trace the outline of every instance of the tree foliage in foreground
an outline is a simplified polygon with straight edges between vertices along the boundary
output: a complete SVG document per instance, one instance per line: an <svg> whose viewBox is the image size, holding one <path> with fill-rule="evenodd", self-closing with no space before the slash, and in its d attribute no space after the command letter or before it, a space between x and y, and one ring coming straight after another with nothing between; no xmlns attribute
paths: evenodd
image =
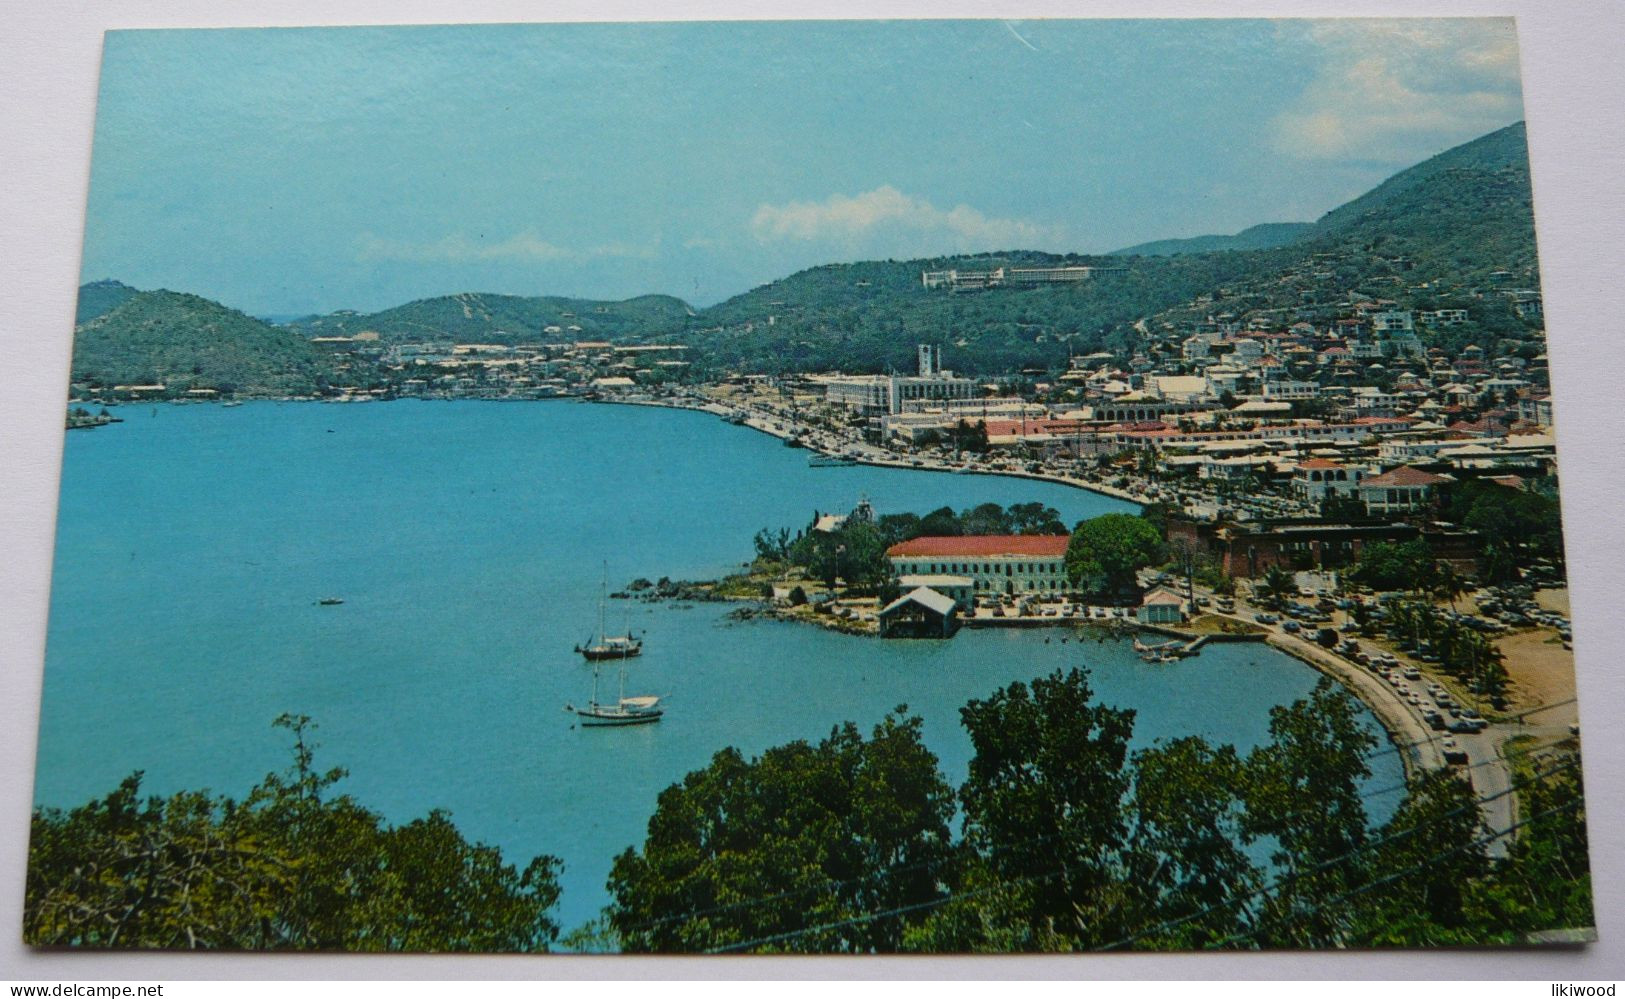
<svg viewBox="0 0 1625 999"><path fill-rule="evenodd" d="M849 725L815 748L798 742L748 762L731 749L663 794L642 849L617 859L606 918L626 949L640 951L975 952L1452 945L1515 941L1536 930L1591 925L1589 874L1576 756L1561 752L1518 770L1520 814L1532 817L1505 859L1491 858L1473 785L1452 771L1421 774L1387 823L1371 826L1362 787L1376 742L1351 697L1324 679L1309 697L1272 711L1270 740L1246 755L1188 736L1129 752L1134 712L1096 704L1085 673L1075 670L1007 686L961 712L976 752L959 796L964 835L949 842L952 807L934 757L918 743L918 719L889 718L866 744ZM882 791L861 763L882 743L891 746ZM894 831L888 849L872 849L874 822Z"/></svg>
<svg viewBox="0 0 1625 999"><path fill-rule="evenodd" d="M936 758L920 743L921 720L900 707L865 739L850 722L816 745L799 741L775 748L750 761L731 748L662 793L642 851L628 850L616 858L609 881L612 904L608 921L624 950L694 952L749 944L751 950L787 952L890 952L900 948L902 925L888 919L843 926L846 921L866 913L933 902L942 895L939 869L948 857L953 793L938 771Z"/></svg>
<svg viewBox="0 0 1625 999"><path fill-rule="evenodd" d="M308 717L284 715L275 722L295 736L294 764L286 773L268 775L242 802L197 791L142 797L139 771L108 795L72 810L40 809L33 814L24 918L24 940L31 945L111 948L400 951L541 951L556 937L557 927L547 914L559 898L557 859L540 855L519 872L493 847L466 841L443 811L394 827L348 796L329 793L345 770L315 770Z"/></svg>

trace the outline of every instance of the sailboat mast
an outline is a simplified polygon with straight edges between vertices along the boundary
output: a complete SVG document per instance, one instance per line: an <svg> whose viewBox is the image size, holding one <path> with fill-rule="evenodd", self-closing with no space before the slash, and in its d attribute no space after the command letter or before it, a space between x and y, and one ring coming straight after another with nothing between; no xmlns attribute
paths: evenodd
<svg viewBox="0 0 1625 999"><path fill-rule="evenodd" d="M605 622L605 607L607 599L607 560L604 565L604 571L603 580L601 585L600 610L600 645L606 644L607 633Z"/></svg>

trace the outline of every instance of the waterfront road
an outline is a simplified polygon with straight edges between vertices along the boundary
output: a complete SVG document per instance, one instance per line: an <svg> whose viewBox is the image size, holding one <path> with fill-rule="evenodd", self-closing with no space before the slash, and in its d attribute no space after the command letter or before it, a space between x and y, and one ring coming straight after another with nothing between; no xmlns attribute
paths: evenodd
<svg viewBox="0 0 1625 999"><path fill-rule="evenodd" d="M1498 721L1480 733L1451 733L1432 729L1422 718L1419 707L1411 704L1380 675L1299 635L1288 633L1278 623L1269 627L1268 642L1340 681L1373 710L1402 754L1407 776L1446 766L1445 749L1452 742L1466 754L1466 762L1456 767L1471 782L1478 797L1485 800L1481 817L1488 830L1507 830L1517 819L1516 794L1509 793L1512 783L1510 763L1503 756L1502 745L1516 735L1553 736L1556 731ZM1234 617L1254 623L1263 609L1250 604L1244 595L1237 592ZM1510 838L1502 836L1489 843L1490 854L1504 857ZM1396 654L1402 667L1417 667L1425 679L1430 678L1426 665ZM1362 646L1370 654L1372 647Z"/></svg>

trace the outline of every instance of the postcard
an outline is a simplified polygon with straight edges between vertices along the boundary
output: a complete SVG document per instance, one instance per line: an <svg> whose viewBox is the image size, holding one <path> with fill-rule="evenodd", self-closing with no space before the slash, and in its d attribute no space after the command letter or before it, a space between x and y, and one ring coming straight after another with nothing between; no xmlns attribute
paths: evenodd
<svg viewBox="0 0 1625 999"><path fill-rule="evenodd" d="M1515 23L1509 18L1314 20L962 20L651 23L111 31L105 42L72 358L23 925L33 948L846 955L1531 946L1595 940L1558 458Z"/></svg>

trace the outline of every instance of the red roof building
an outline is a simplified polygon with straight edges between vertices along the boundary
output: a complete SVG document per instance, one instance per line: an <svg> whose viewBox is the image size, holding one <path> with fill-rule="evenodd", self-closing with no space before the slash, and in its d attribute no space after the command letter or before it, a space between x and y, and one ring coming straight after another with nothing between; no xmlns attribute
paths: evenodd
<svg viewBox="0 0 1625 999"><path fill-rule="evenodd" d="M1068 535L974 535L960 536L920 537L891 546L887 552L888 557L933 558L964 557L1063 557L1071 540Z"/></svg>
<svg viewBox="0 0 1625 999"><path fill-rule="evenodd" d="M1071 538L1066 535L977 535L950 537L920 537L891 546L886 553L898 575L951 575L969 578L975 592L1004 594L1059 593L1069 588L1064 559Z"/></svg>

